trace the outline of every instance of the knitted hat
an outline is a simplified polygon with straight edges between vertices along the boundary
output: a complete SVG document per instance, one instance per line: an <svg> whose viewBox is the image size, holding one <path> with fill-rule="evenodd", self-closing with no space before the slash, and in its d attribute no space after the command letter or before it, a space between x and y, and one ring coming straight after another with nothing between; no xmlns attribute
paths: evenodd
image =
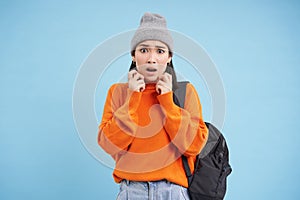
<svg viewBox="0 0 300 200"><path fill-rule="evenodd" d="M140 43L146 40L156 40L160 41L164 43L168 46L170 51L173 52L173 40L171 35L167 28L167 24L165 19L162 15L146 12L142 17L140 23L140 25L136 31L131 41L131 51L135 50L136 46Z"/></svg>

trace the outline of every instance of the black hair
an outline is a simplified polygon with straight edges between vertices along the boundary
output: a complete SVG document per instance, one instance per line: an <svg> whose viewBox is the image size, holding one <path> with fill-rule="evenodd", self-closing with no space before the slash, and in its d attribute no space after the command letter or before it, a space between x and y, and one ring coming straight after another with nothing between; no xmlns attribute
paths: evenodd
<svg viewBox="0 0 300 200"><path fill-rule="evenodd" d="M178 87L177 79L175 69L174 71L174 67L171 59L170 63L167 64L166 73L167 71L170 75L171 73L172 79L172 90L175 91ZM135 68L136 68L136 63L132 61L130 66L129 71ZM135 54L135 50L134 50L130 52L133 57ZM172 56L172 52L169 52L170 56Z"/></svg>

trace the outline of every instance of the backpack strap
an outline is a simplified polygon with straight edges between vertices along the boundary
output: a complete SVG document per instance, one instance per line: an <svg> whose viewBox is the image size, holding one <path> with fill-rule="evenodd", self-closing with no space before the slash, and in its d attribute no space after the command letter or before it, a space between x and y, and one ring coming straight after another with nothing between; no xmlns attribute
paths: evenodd
<svg viewBox="0 0 300 200"><path fill-rule="evenodd" d="M182 158L182 162L184 167L185 173L187 177L188 180L188 184L189 186L192 180L192 176L193 177L189 166L188 164L187 157L183 155L180 157Z"/></svg>
<svg viewBox="0 0 300 200"><path fill-rule="evenodd" d="M184 108L186 92L186 85L190 82L186 81L181 81L183 82L178 82L178 88L174 91L173 92L173 99L175 104L182 108ZM183 155L182 156L182 160L185 172L188 179L188 182L189 186L192 180L192 174L190 168L188 164L187 157Z"/></svg>
<svg viewBox="0 0 300 200"><path fill-rule="evenodd" d="M178 86L173 92L173 99L175 104L182 108L184 108L185 99L186 93L186 85L190 82L186 81L180 81L182 82L177 82Z"/></svg>

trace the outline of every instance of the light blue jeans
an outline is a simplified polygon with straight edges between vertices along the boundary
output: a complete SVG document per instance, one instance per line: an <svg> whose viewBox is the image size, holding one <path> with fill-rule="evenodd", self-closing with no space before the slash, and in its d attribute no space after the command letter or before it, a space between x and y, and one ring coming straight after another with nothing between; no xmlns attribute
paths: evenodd
<svg viewBox="0 0 300 200"><path fill-rule="evenodd" d="M142 182L139 182L123 180L120 184L120 191L117 197L117 200L189 200L189 198L187 188L181 186L167 181Z"/></svg>

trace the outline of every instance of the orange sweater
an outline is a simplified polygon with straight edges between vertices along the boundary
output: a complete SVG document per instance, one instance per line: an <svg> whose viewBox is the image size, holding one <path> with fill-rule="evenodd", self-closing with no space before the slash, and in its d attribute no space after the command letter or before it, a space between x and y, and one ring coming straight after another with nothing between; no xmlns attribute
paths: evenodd
<svg viewBox="0 0 300 200"><path fill-rule="evenodd" d="M171 182L187 187L188 185L181 158L182 153L188 157L189 164L192 171L194 170L194 163L196 156L202 149L207 139L208 131L203 120L202 115L201 105L196 91L192 84L188 84L186 90L186 98L184 110L173 103L173 93L170 92L160 95L156 93L155 84L147 84L146 89L142 92L135 92L130 90L127 83L122 84L115 84L109 89L98 134L98 142L101 147L114 158L116 165L113 174L115 180L118 184L123 179L135 181L153 181L166 179Z"/></svg>

